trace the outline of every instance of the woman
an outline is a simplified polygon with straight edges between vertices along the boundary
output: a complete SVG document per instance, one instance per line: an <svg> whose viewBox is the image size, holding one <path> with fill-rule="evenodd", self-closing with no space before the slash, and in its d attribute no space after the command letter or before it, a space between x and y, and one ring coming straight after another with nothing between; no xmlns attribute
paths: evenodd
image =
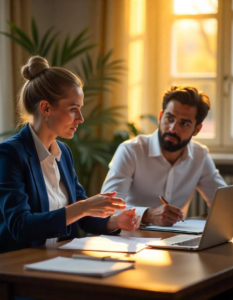
<svg viewBox="0 0 233 300"><path fill-rule="evenodd" d="M23 77L27 80L21 91L19 103L21 118L26 125L19 133L0 144L0 253L57 242L58 240L70 239L76 236L78 226L89 233L101 234L118 233L117 229L134 230L139 226L140 216L135 214L135 210L126 210L125 201L115 197L115 193L99 194L91 198L87 198L84 190L79 183L73 168L73 159L69 148L64 143L54 140L58 136L71 140L80 123L84 121L81 110L83 105L83 99L82 82L78 77L66 69L55 67L50 67L46 59L34 55L21 70ZM117 215L112 215L115 210L125 210Z"/></svg>

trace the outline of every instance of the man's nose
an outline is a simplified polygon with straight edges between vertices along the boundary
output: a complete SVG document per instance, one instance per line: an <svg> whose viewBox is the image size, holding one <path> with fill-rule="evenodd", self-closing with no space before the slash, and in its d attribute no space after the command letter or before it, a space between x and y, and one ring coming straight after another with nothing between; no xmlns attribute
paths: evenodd
<svg viewBox="0 0 233 300"><path fill-rule="evenodd" d="M178 126L177 122L172 122L174 123L171 123L169 128L170 132L174 133L172 132L178 132Z"/></svg>

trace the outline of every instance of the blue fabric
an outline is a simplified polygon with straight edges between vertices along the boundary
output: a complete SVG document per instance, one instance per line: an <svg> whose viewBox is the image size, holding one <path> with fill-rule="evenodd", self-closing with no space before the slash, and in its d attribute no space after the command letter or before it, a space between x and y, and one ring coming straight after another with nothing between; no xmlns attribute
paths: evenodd
<svg viewBox="0 0 233 300"><path fill-rule="evenodd" d="M77 226L79 225L84 231L96 234L107 234L106 225L109 218L99 218L87 217L83 218L69 226L66 226L65 208L58 209L54 211L49 211L49 202L43 175L36 149L34 143L28 124L19 133L0 144L0 253L31 247L36 247L45 244L47 238L59 238L62 240L74 238L77 234ZM62 153L60 162L57 162L61 177L63 180L69 196L69 203L71 204L79 200L87 198L84 189L79 183L73 167L73 158L70 149L64 143L57 141Z"/></svg>

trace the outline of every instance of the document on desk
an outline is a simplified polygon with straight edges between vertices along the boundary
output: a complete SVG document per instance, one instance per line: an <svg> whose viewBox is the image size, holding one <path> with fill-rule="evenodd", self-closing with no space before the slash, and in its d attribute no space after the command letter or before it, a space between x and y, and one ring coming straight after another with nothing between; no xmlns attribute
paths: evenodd
<svg viewBox="0 0 233 300"><path fill-rule="evenodd" d="M195 219L189 219L184 222L181 222L183 221L178 222L172 226L158 226L152 225L140 228L141 230L158 231L173 232L184 233L199 234L203 233L204 228L206 221L207 220Z"/></svg>
<svg viewBox="0 0 233 300"><path fill-rule="evenodd" d="M100 235L102 236L89 237L74 239L70 242L58 248L59 249L64 249L90 251L97 251L116 252L131 253L135 253L140 251L146 247L146 243L153 241L161 240L157 238L144 238L128 237L116 236L112 236Z"/></svg>
<svg viewBox="0 0 233 300"><path fill-rule="evenodd" d="M102 261L98 261L83 259L78 259L63 257L58 257L51 259L40 262L24 265L24 269L29 270L39 271L54 272L58 272L72 274L88 276L101 277L105 277L124 271L134 268L134 263L116 262Z"/></svg>

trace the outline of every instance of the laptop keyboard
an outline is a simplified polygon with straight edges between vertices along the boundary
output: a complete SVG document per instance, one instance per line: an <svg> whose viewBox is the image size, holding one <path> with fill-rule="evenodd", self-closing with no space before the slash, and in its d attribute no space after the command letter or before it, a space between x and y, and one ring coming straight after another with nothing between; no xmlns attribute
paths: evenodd
<svg viewBox="0 0 233 300"><path fill-rule="evenodd" d="M200 242L201 238L202 237L199 237L185 241L172 244L172 245L185 246L198 246Z"/></svg>

